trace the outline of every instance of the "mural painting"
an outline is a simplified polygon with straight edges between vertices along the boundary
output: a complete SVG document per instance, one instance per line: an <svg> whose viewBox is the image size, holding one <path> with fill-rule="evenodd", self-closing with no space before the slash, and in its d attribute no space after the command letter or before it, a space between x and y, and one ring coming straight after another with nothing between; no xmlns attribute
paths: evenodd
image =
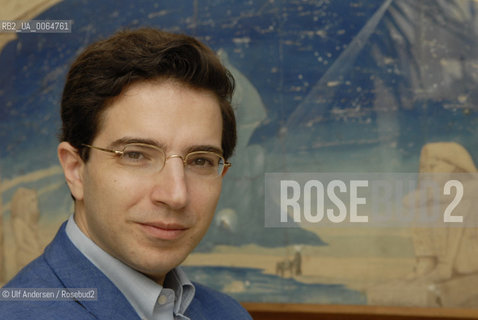
<svg viewBox="0 0 478 320"><path fill-rule="evenodd" d="M477 228L444 228L351 226L329 228L318 224L296 225L292 228L269 228L264 225L265 198L264 181L266 173L368 173L469 173L469 179L463 182L467 190L476 190L476 162L478 158L478 31L477 2L473 0L422 1L408 0L383 0L303 1L281 0L245 1L228 0L184 1L97 1L83 0L10 2L0 0L2 20L72 20L72 33L0 33L0 282L5 282L43 250L58 228L73 212L72 202L56 158L57 135L59 128L59 104L66 70L78 51L94 40L107 36L119 29L151 26L197 36L214 48L236 79L237 87L234 103L238 124L239 141L211 229L184 266L193 279L228 293L242 301L372 305L477 307L475 285L478 281ZM418 189L399 200L409 207L427 207L426 190ZM473 205L463 203L463 216L473 216Z"/></svg>

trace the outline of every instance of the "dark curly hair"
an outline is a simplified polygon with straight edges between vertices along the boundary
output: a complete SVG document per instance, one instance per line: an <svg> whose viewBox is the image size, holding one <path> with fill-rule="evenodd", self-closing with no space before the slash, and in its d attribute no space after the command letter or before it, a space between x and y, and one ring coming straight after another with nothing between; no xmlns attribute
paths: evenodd
<svg viewBox="0 0 478 320"><path fill-rule="evenodd" d="M231 101L235 85L233 77L210 48L194 38L186 35L171 33L151 28L121 31L108 38L89 45L76 59L69 70L63 92L61 105L62 128L60 141L66 141L79 150L83 160L87 162L89 154L88 148L83 148L81 144L90 144L98 133L101 123L101 117L111 101L116 97L128 86L136 82L157 79L172 79L193 88L204 89L214 93L219 102L223 123L222 142L223 156L227 159L231 156L236 144L236 123Z"/></svg>

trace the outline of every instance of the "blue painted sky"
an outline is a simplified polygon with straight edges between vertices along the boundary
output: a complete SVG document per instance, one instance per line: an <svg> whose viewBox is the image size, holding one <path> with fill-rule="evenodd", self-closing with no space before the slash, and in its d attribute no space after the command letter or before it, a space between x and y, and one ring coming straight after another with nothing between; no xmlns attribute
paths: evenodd
<svg viewBox="0 0 478 320"><path fill-rule="evenodd" d="M216 50L225 50L231 65L235 67L259 93L266 114L249 139L249 147L237 153L233 159L235 168L253 167L257 169L252 176L237 171L226 183L218 210L233 208L246 227L243 232L272 246L273 239L284 237L284 231L264 239L262 229L252 228L263 223L263 173L274 171L317 171L324 172L357 171L417 171L419 150L424 143L435 141L455 141L464 145L474 158L478 158L477 117L478 97L476 91L478 76L475 60L478 55L475 31L472 27L476 6L475 1L415 1L411 0L303 1L268 0L256 1L211 0L207 1L118 1L66 0L39 15L36 19L73 19L73 32L69 34L21 34L4 48L0 55L0 165L2 178L8 179L56 164L56 138L60 125L58 113L64 79L69 65L81 49L91 42L109 35L118 29L151 26L197 36ZM56 197L64 207L68 196L63 188ZM53 209L58 203L43 200L44 212ZM221 230L216 230L216 236L209 235L212 244L224 237ZM300 241L320 243L318 238L302 237ZM287 243L293 243L296 236L289 233ZM233 239L248 239L243 234Z"/></svg>

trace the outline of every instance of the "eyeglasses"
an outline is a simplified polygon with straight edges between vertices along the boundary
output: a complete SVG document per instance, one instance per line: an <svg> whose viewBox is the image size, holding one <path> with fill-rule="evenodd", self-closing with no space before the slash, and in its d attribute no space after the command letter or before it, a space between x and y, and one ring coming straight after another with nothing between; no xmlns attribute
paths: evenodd
<svg viewBox="0 0 478 320"><path fill-rule="evenodd" d="M208 151L193 151L184 156L174 154L167 157L163 149L153 145L141 143L131 143L124 146L122 150L115 150L98 147L86 144L82 144L82 146L102 151L111 153L118 157L120 164L137 172L145 175L157 173L163 169L167 160L173 158L180 158L183 162L186 173L190 173L195 175L212 178L221 176L225 168L231 166L231 163L225 161L224 157L214 152Z"/></svg>

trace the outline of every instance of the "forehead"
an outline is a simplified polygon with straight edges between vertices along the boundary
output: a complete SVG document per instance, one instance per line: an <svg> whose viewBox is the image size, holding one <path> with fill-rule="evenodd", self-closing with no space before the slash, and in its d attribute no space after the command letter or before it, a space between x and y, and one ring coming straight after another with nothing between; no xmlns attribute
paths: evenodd
<svg viewBox="0 0 478 320"><path fill-rule="evenodd" d="M176 81L166 80L133 83L109 104L102 117L98 134L95 140L103 140L107 142L125 137L135 137L156 140L167 146L177 144L208 144L220 146L222 135L222 118L218 100L212 92L187 86Z"/></svg>

